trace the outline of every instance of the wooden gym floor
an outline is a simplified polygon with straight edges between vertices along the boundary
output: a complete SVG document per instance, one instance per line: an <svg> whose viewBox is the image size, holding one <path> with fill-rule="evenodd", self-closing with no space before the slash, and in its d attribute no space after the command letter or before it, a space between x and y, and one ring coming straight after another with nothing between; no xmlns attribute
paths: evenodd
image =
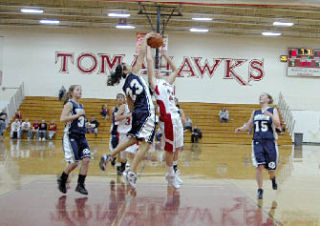
<svg viewBox="0 0 320 226"><path fill-rule="evenodd" d="M185 183L180 190L174 190L167 186L164 176L166 172L163 152L155 145L141 165L140 174L136 191L132 191L124 185L121 177L117 177L114 169L110 168L104 173L98 167L98 159L108 148L108 144L101 142L90 142L93 157L86 183L89 193L87 197L82 196L74 191L77 175L77 171L73 175L67 195L63 195L57 190L56 177L65 166L60 141L11 141L7 138L0 146L0 225L160 225L320 225L319 213L320 209L319 180L320 157L319 146L305 146L298 148L290 146L279 146L280 158L277 176L279 183L279 190L275 191L271 190L271 184L265 173L264 194L263 201L257 202L256 194L255 171L251 164L251 145L221 144L188 144L180 154L179 167L181 171L181 177Z"/></svg>

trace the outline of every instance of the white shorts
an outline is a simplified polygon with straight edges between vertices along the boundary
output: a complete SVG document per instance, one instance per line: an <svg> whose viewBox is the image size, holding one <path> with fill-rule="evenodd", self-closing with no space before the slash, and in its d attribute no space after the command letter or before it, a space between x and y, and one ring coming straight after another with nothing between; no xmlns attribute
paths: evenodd
<svg viewBox="0 0 320 226"><path fill-rule="evenodd" d="M164 121L160 121L159 124L161 133L163 134L162 139L162 148L166 151L175 152L175 150L184 146L184 133L182 124L180 116L178 114L177 116L167 115L168 116L164 118Z"/></svg>
<svg viewBox="0 0 320 226"><path fill-rule="evenodd" d="M121 133L115 138L111 138L113 137L111 135L110 142L110 146L109 144L110 150L111 151L112 151L120 144L118 143L122 143L130 139L128 138L127 134ZM139 147L137 144L133 144L135 145L130 146L123 151L123 152L127 152L130 153L135 154ZM118 141L113 141L113 139L117 140ZM113 142L113 146L112 144Z"/></svg>
<svg viewBox="0 0 320 226"><path fill-rule="evenodd" d="M145 142L152 143L154 138L155 132L156 122L155 124L156 117L155 113L151 110L152 111L140 111L142 112L135 110L132 114L132 125L131 129L128 133L131 137L135 137L137 140L142 141L144 140Z"/></svg>

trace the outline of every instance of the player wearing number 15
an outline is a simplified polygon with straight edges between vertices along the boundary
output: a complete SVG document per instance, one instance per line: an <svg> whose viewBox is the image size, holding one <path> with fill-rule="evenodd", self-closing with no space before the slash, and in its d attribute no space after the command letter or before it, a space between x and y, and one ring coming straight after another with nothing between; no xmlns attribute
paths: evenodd
<svg viewBox="0 0 320 226"><path fill-rule="evenodd" d="M62 193L66 193L66 183L69 175L73 170L77 168L79 160L82 160L82 162L78 178L78 184L76 188L76 192L87 195L88 193L84 185L85 180L87 173L91 155L90 149L85 136L86 132L86 123L85 113L82 104L78 103L81 98L82 93L81 86L77 85L71 85L65 99L64 107L61 114L60 121L66 123L63 139L63 147L65 159L68 164L66 168L58 179L58 188Z"/></svg>
<svg viewBox="0 0 320 226"><path fill-rule="evenodd" d="M256 178L258 186L258 199L263 199L263 190L262 186L263 182L263 168L267 168L272 184L272 188L277 191L277 184L275 175L275 171L277 167L278 157L278 150L277 145L275 141L277 140L277 135L275 131L275 128L280 126L279 114L276 108L272 108L268 105L274 103L272 98L268 93L264 93L260 95L259 101L262 108L253 112L250 119L247 124L242 127L237 128L235 131L236 134L240 131L247 131L253 127L254 131L253 135L252 148L252 159L253 163L256 168Z"/></svg>

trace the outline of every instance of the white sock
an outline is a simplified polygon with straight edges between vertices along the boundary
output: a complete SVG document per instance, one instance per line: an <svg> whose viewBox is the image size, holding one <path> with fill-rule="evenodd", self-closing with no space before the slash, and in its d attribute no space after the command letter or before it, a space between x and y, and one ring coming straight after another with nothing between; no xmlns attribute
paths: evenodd
<svg viewBox="0 0 320 226"><path fill-rule="evenodd" d="M178 165L178 161L173 161L173 166L174 166Z"/></svg>
<svg viewBox="0 0 320 226"><path fill-rule="evenodd" d="M173 166L168 166L167 169L168 167L168 172L169 176L173 176L174 175L174 171Z"/></svg>

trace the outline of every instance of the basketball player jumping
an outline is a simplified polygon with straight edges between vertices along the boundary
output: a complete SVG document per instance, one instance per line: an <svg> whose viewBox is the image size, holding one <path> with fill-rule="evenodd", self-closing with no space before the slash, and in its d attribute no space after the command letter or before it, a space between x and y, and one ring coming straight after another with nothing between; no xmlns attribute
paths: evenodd
<svg viewBox="0 0 320 226"><path fill-rule="evenodd" d="M154 91L155 97L157 101L160 116L159 119L159 125L163 135L164 135L162 139L164 144L163 147L166 152L166 163L168 168L168 172L165 178L168 182L168 184L175 188L179 188L183 181L179 177L177 171L177 166L179 149L183 147L184 143L184 137L183 128L180 115L179 114L179 110L176 105L175 101L174 90L173 84L177 76L178 71L170 58L167 54L165 50L161 50L162 56L166 59L173 71L168 77L164 78L160 73L158 69L154 70L154 63L150 47L148 45L147 50L147 57L148 77L150 88Z"/></svg>
<svg viewBox="0 0 320 226"><path fill-rule="evenodd" d="M107 163L117 156L117 154L124 150L128 147L135 144L139 141L139 148L132 162L130 170L125 171L123 174L125 180L131 187L135 188L137 177L137 167L150 147L155 135L155 124L156 118L155 109L149 89L149 88L144 79L139 76L138 75L145 57L146 49L146 41L152 33L148 33L145 38L140 49L137 61L133 69L130 65L123 63L117 66L115 73L112 73L108 80L108 85L114 85L119 83L122 78L125 78L125 82L123 86L123 90L126 95L129 108L132 113L132 128L128 133L129 139L126 141L119 144L112 152L101 157L100 164L100 169L105 170Z"/></svg>

